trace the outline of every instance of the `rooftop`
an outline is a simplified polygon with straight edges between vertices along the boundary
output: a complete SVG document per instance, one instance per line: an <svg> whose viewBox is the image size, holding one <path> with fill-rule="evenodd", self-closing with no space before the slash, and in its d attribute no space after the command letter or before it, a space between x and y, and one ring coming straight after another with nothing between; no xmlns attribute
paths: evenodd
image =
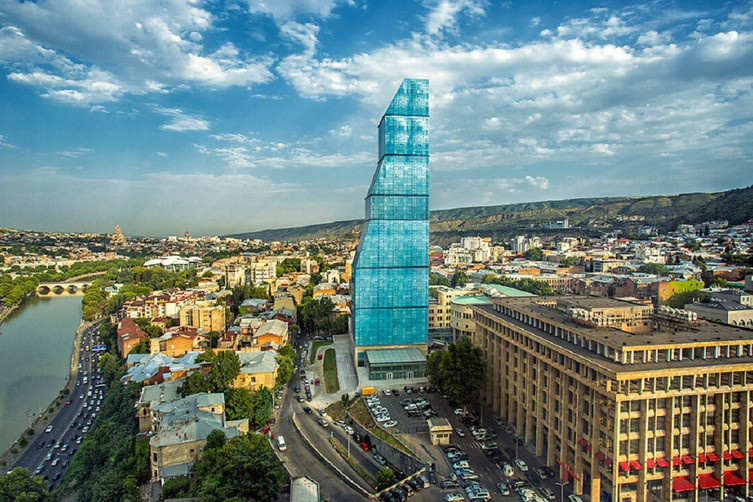
<svg viewBox="0 0 753 502"><path fill-rule="evenodd" d="M456 297L450 300L450 304L451 303L462 305L491 305L492 303L487 296L483 295L477 295L475 296L462 296Z"/></svg>
<svg viewBox="0 0 753 502"><path fill-rule="evenodd" d="M407 348L379 349L371 349L365 351L366 357L370 365L377 364L393 364L402 363L425 362L426 358L416 347L409 347Z"/></svg>

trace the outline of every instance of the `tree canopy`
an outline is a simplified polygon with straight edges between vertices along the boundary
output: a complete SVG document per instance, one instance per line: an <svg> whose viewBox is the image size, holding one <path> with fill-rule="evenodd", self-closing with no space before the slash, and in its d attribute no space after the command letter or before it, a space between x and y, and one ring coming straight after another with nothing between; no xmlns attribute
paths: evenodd
<svg viewBox="0 0 753 502"><path fill-rule="evenodd" d="M221 441L208 441L201 458L193 467L192 494L210 502L229 501L235 502L248 501L269 501L278 495L283 483L285 474L281 463L274 454L265 435L248 434L232 438L221 444Z"/></svg>
<svg viewBox="0 0 753 502"><path fill-rule="evenodd" d="M544 256L543 250L538 247L534 247L536 248L531 248L527 250L523 253L523 257L528 260L533 261L541 261Z"/></svg>
<svg viewBox="0 0 753 502"><path fill-rule="evenodd" d="M475 402L478 398L484 381L485 365L481 349L474 347L468 337L462 337L456 342L451 344L445 349L432 352L427 361L427 374L430 382L455 401L463 405Z"/></svg>
<svg viewBox="0 0 753 502"><path fill-rule="evenodd" d="M53 500L47 489L47 484L41 476L32 476L28 469L21 467L17 467L9 474L0 477L0 500L11 502L19 501L30 502L44 502Z"/></svg>

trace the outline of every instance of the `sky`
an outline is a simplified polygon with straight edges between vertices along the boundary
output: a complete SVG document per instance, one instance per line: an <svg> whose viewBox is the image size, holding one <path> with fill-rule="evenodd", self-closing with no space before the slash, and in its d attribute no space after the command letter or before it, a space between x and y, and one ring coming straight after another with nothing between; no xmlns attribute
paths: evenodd
<svg viewBox="0 0 753 502"><path fill-rule="evenodd" d="M0 226L51 231L111 232L118 223L126 235L216 235L364 217L364 199L377 163L377 124L403 77L430 79L430 207L434 209L595 196L664 194L721 190L750 185L753 180L753 1L663 1L638 2L443 0L109 0L0 0Z"/></svg>

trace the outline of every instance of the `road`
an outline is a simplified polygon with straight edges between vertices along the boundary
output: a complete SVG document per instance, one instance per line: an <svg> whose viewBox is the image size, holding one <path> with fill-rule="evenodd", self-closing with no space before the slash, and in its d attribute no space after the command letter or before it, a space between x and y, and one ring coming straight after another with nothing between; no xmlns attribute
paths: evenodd
<svg viewBox="0 0 753 502"><path fill-rule="evenodd" d="M25 467L34 473L44 476L48 481L51 490L57 486L70 461L77 450L86 429L90 428L104 398L106 388L100 381L97 366L98 356L91 353L91 347L99 341L96 324L85 330L79 348L78 358L79 362L74 374L76 385L65 403L59 409L49 423L48 432L44 431L31 438L29 446L19 457L12 467Z"/></svg>

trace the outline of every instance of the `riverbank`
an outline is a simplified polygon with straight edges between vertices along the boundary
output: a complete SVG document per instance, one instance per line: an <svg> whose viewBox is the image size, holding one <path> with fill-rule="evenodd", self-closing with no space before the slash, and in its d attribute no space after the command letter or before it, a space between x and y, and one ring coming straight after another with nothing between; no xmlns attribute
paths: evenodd
<svg viewBox="0 0 753 502"><path fill-rule="evenodd" d="M36 290L29 293L13 304L9 307L4 306L0 306L0 324L11 314L24 304L26 300L32 297L38 296ZM75 282L85 278L100 276L105 274L108 272L92 272L94 273L84 274L66 279L59 282L64 283Z"/></svg>
<svg viewBox="0 0 753 502"><path fill-rule="evenodd" d="M0 467L12 466L23 453L38 442L39 436L62 408L66 399L74 389L78 373L79 354L83 336L87 329L100 321L81 321L76 330L76 335L74 339L73 348L66 384L47 406L43 408L44 412L37 416L30 428L26 428L21 434L0 456ZM29 431L34 431L30 436ZM48 410L53 410L51 414Z"/></svg>

